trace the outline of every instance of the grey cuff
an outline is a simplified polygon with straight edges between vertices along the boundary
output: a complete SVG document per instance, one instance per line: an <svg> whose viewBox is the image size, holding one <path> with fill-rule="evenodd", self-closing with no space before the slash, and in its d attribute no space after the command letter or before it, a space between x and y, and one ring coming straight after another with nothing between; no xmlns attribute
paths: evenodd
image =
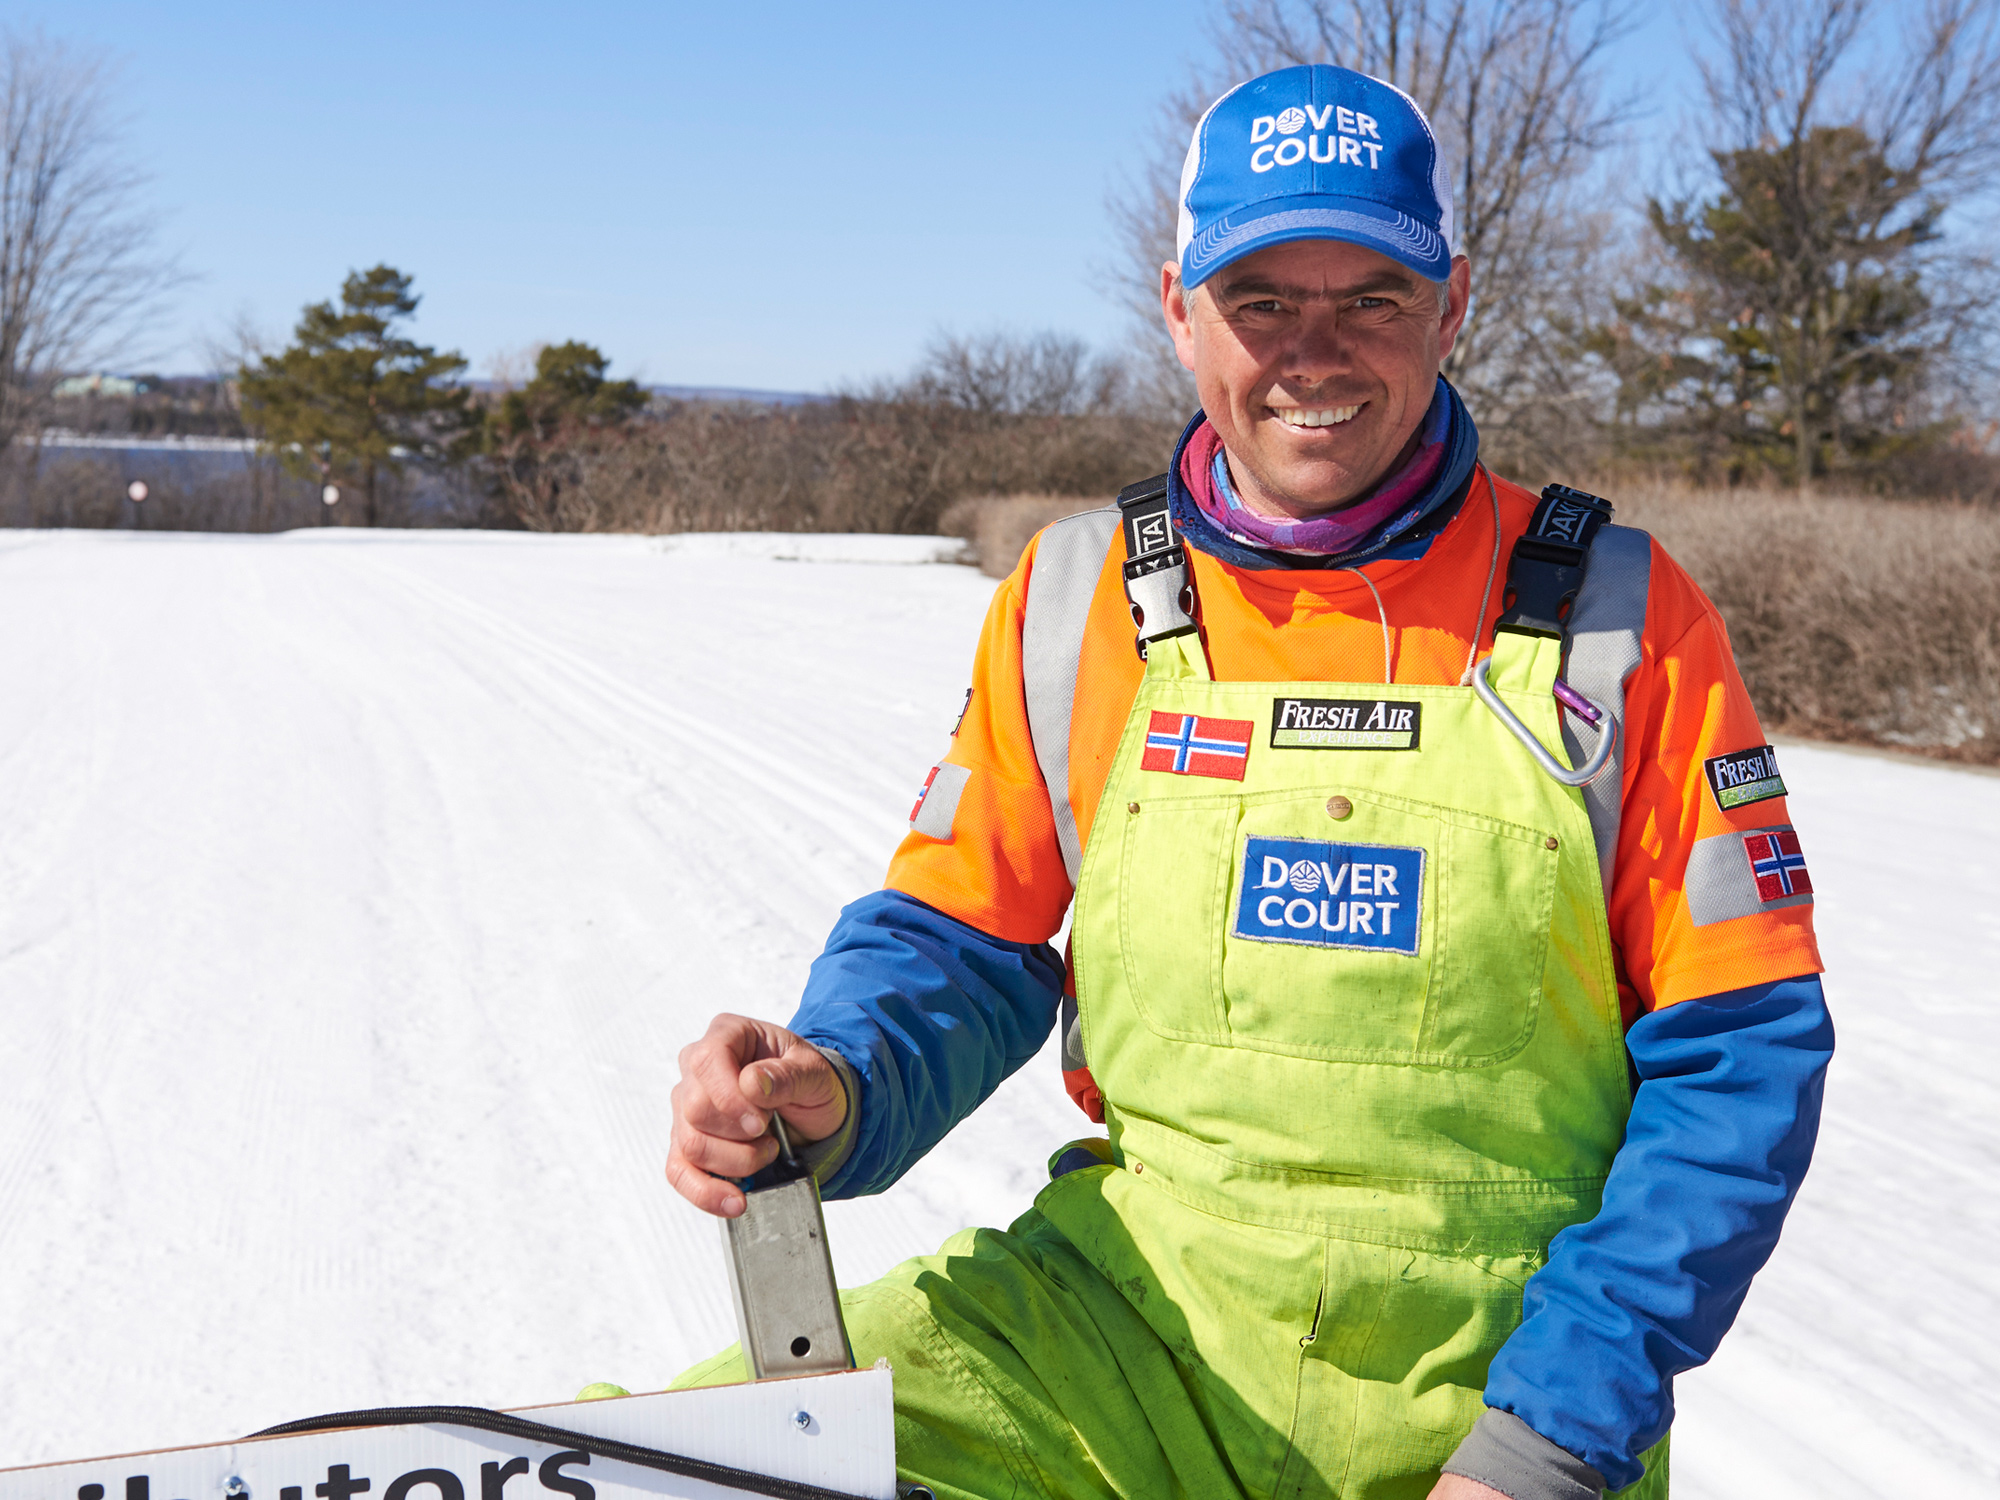
<svg viewBox="0 0 2000 1500"><path fill-rule="evenodd" d="M1490 1407L1444 1465L1442 1471L1471 1479L1497 1490L1515 1500L1601 1500L1606 1482L1595 1468L1535 1431L1516 1415Z"/></svg>
<svg viewBox="0 0 2000 1500"><path fill-rule="evenodd" d="M858 1135L860 1089L857 1075L846 1059L832 1049L811 1043L833 1066L846 1098L847 1108L840 1128L831 1136L798 1149L796 1154L800 1162L811 1170L816 1183L825 1183L844 1166L852 1154Z"/></svg>

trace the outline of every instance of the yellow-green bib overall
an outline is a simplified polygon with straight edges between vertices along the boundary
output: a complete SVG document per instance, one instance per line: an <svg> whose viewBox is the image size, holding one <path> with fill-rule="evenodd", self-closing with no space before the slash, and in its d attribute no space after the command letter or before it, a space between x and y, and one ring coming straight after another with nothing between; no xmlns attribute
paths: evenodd
<svg viewBox="0 0 2000 1500"><path fill-rule="evenodd" d="M1600 867L1581 795L1544 775L1468 686L1213 682L1195 635L1155 641L1084 852L1071 933L1085 1049L1106 1105L1110 1162L1059 1176L1009 1230L969 1230L845 1298L856 1356L895 1365L899 1468L944 1496L1335 1496L1348 1500L1420 1500L1479 1415L1489 1361L1522 1317L1522 1290L1560 1229L1594 1215L1630 1104ZM1501 633L1490 683L1546 746L1562 746L1552 694L1560 643ZM1144 766L1157 714L1190 745L1248 737L1247 754L1181 760L1235 778ZM732 1351L686 1374L681 1385L742 1377ZM1665 1496L1664 1441L1632 1495Z"/></svg>
<svg viewBox="0 0 2000 1500"><path fill-rule="evenodd" d="M1221 1424L1290 1436L1277 1492L1420 1496L1479 1414L1488 1361L1521 1318L1521 1290L1559 1229L1593 1215L1629 1110L1629 1087L1600 872L1582 796L1543 774L1466 686L1212 682L1196 636L1155 641L1087 845L1072 930L1083 1037L1123 1172L1102 1174L1108 1224L1078 1214L1070 1238L1130 1237L1121 1256L1154 1275L1141 1306L1161 1338L1184 1351ZM1489 680L1545 745L1561 746L1552 690L1560 643L1502 632ZM1253 725L1241 780L1142 768L1151 726L1192 716L1200 730Z"/></svg>

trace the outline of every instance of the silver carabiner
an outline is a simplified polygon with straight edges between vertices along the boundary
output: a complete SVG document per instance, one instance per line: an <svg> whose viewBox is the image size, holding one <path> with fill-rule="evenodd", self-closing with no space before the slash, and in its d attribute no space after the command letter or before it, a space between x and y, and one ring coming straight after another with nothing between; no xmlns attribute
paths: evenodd
<svg viewBox="0 0 2000 1500"><path fill-rule="evenodd" d="M1618 723L1603 706L1579 694L1599 716L1600 739L1598 745L1581 768L1572 770L1562 765L1501 699L1487 679L1493 657L1489 656L1476 663L1471 675L1471 683L1477 696L1501 721L1529 752L1547 775L1565 786L1580 788L1594 780L1608 765L1616 743Z"/></svg>

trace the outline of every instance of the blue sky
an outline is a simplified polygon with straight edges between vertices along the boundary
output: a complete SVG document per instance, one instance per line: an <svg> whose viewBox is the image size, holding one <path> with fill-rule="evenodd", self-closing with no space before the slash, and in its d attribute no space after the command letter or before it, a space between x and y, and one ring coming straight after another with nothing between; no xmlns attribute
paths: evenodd
<svg viewBox="0 0 2000 1500"><path fill-rule="evenodd" d="M384 260L416 275L421 337L485 363L537 341L586 338L612 356L615 372L658 382L810 390L905 369L935 329L1056 328L1110 344L1126 327L1099 274L1118 258L1104 197L1142 158L1159 101L1200 57L1208 7L1199 0L1018 0L1006 6L895 3L716 5L355 3L327 6L15 0L8 22L111 53L165 236L197 279L179 294L147 342L153 368L201 369L203 343L242 313L271 334L287 331L303 303L333 294L346 270ZM1675 22L1657 17L1622 48L1614 69L1620 89L1676 75L1683 40Z"/></svg>

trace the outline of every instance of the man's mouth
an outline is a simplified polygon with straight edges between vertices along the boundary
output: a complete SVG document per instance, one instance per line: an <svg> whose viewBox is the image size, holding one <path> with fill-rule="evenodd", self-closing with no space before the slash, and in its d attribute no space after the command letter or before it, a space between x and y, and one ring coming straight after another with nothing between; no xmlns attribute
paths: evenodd
<svg viewBox="0 0 2000 1500"><path fill-rule="evenodd" d="M1292 406L1283 406L1267 403L1267 408L1281 423L1294 428L1317 428L1338 425L1351 420L1362 408L1361 404L1345 406L1312 408Z"/></svg>

